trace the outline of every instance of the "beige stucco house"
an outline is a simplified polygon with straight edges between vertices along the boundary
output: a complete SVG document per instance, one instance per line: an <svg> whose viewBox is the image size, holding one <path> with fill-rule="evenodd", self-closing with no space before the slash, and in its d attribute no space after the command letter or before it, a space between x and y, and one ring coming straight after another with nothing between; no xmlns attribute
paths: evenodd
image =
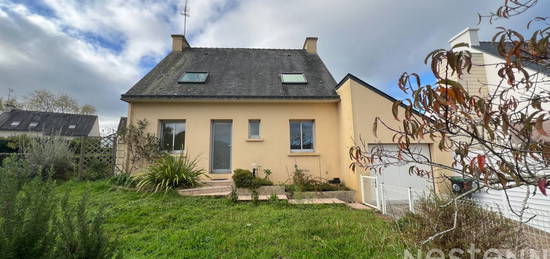
<svg viewBox="0 0 550 259"><path fill-rule="evenodd" d="M340 178L346 186L356 191L356 199L361 200L368 187L361 186L360 175L370 172L354 172L350 170L349 148L361 138L370 145L383 145L394 146L391 133L381 131L376 138L372 132L372 125L375 117L380 117L389 123L400 123L393 119L391 110L393 98L354 76L349 74L338 82L332 76L317 53L317 38L307 37L302 49L199 48L190 46L183 35L172 35L173 49L157 66L120 98L128 104L128 116L124 123L131 124L144 119L150 123L147 130L160 137L163 149L174 153L185 152L200 159L200 166L208 171L211 179L230 179L233 170L238 168L249 169L269 169L273 172L271 179L280 184L289 181L295 165L307 170L308 174L325 179ZM417 144L432 160L450 165L451 154L439 151L429 140ZM401 173L388 181L406 186L410 176L404 167L395 166L388 169ZM433 187L432 183L425 186Z"/></svg>

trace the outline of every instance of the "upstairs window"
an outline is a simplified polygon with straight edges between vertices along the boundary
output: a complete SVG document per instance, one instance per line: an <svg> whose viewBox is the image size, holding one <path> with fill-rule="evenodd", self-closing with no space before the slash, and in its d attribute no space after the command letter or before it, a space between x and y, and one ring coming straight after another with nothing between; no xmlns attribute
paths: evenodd
<svg viewBox="0 0 550 259"><path fill-rule="evenodd" d="M72 124L67 127L70 129L75 129L76 127L76 125L74 124Z"/></svg>
<svg viewBox="0 0 550 259"><path fill-rule="evenodd" d="M10 126L14 127L19 126L20 122L21 121L12 121L10 125Z"/></svg>
<svg viewBox="0 0 550 259"><path fill-rule="evenodd" d="M160 136L161 148L163 151L167 151L171 152L176 151L183 151L185 144L185 121L181 120L177 121L161 121L161 129Z"/></svg>
<svg viewBox="0 0 550 259"><path fill-rule="evenodd" d="M260 120L249 120L249 131L248 138L251 139L260 139Z"/></svg>
<svg viewBox="0 0 550 259"><path fill-rule="evenodd" d="M306 84L307 82L305 75L302 73L282 73L281 75L280 73L281 80L283 84Z"/></svg>
<svg viewBox="0 0 550 259"><path fill-rule="evenodd" d="M208 76L208 73L206 72L186 72L179 78L178 83L204 83L206 80Z"/></svg>
<svg viewBox="0 0 550 259"><path fill-rule="evenodd" d="M29 127L36 127L38 124L38 122L31 122L29 125Z"/></svg>
<svg viewBox="0 0 550 259"><path fill-rule="evenodd" d="M290 146L291 152L314 152L314 120L291 120L290 123Z"/></svg>

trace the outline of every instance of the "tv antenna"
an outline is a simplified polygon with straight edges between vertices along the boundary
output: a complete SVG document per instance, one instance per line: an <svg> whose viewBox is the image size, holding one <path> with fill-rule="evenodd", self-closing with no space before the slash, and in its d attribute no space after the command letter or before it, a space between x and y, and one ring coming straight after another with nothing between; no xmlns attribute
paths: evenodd
<svg viewBox="0 0 550 259"><path fill-rule="evenodd" d="M188 0L185 0L184 9L182 10L180 14L184 16L184 31L183 35L185 36L186 35L187 19L190 15L190 11L188 7Z"/></svg>

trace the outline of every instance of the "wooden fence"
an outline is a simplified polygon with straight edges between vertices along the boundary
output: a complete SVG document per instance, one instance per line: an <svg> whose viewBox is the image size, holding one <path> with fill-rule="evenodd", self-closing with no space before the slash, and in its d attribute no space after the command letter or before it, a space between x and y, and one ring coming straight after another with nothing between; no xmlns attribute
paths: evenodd
<svg viewBox="0 0 550 259"><path fill-rule="evenodd" d="M110 172L114 174L115 170L117 143L117 134L111 134L111 135L100 137L90 137L86 136L82 137L78 137L71 140L71 146L74 152L73 160L77 173L80 174L89 169L93 169L100 166L103 167L107 167ZM22 153L0 153L0 162L5 158L11 155L15 155L21 157L25 154Z"/></svg>

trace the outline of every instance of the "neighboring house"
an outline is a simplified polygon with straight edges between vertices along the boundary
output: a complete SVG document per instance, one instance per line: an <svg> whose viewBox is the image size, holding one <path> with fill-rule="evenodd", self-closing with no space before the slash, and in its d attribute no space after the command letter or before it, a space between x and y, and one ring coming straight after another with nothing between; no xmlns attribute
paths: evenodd
<svg viewBox="0 0 550 259"><path fill-rule="evenodd" d="M380 117L390 125L399 126L400 122L393 120L392 111L393 98L350 74L336 82L317 53L317 38L307 38L302 49L201 48L190 46L182 35L173 35L173 50L154 68L121 97L128 105L127 124L133 124L145 118L149 123L147 131L160 137L162 149L175 153L184 152L193 157L199 157L199 165L207 170L211 179L230 179L232 171L237 168L250 169L257 168L261 177L264 169L272 169L271 179L278 183L290 182L295 164L313 176L325 179L339 178L350 188L356 191L356 199L361 200L361 189L365 189L363 198L372 190L367 187L361 188L360 176L363 172L351 172L350 167L349 148L361 139L370 146L384 145L390 148L397 148L392 142L393 133L380 129L377 138L373 134L372 126L375 117ZM384 178L388 183L404 187L429 188L434 186L432 181L411 176L406 165L391 165L383 172ZM414 145L434 161L450 165L451 155L441 151L429 140Z"/></svg>
<svg viewBox="0 0 550 259"><path fill-rule="evenodd" d="M51 135L58 135L69 138L85 136L100 136L98 118L96 115L88 115L61 113L47 112L31 111L11 108L0 114L0 137L6 137L26 134L34 136Z"/></svg>
<svg viewBox="0 0 550 259"><path fill-rule="evenodd" d="M498 54L496 43L479 41L478 33L478 29L467 28L449 40L451 47L460 43L466 43L470 46L462 48L472 53L472 60L473 66L470 73L463 76L459 81L471 94L482 95L488 95L496 92L496 86L502 81L497 72L499 68L495 64L505 62ZM530 225L546 231L550 233L550 197L543 196L540 192L533 196L534 187L528 190L524 187L520 188L515 188L507 191L508 199L504 191L492 191L478 193L473 196L486 206L498 207L507 215L511 217L514 215L507 204L509 199L513 209L518 212L529 190L530 192L529 209L525 216L526 219L536 214L539 215L529 222ZM524 66L530 75L538 75L533 79L539 82L538 87L547 91L550 90L550 67L541 66L533 63L525 63ZM550 111L550 103L546 103L542 106L546 111ZM550 122L545 122L544 127L550 133ZM522 78L522 75L516 75L516 78ZM517 92L518 96L526 93ZM537 137L546 138L550 141L550 138L542 136Z"/></svg>

